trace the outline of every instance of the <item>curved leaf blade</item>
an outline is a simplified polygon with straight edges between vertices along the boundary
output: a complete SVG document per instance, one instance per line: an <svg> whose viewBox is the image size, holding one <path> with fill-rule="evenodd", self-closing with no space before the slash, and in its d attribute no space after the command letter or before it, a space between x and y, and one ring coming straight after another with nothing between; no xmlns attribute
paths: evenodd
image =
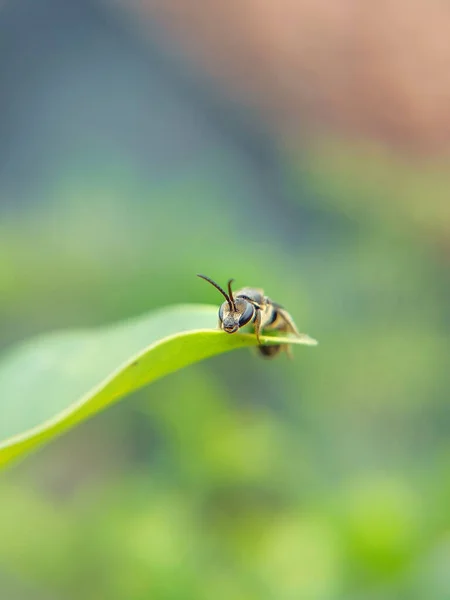
<svg viewBox="0 0 450 600"><path fill-rule="evenodd" d="M166 375L193 363L233 349L256 345L256 337L251 334L240 333L231 336L211 327L217 320L217 308L212 306L186 305L170 307L117 325L82 331L54 333L21 345L4 357L0 364L0 466L5 465L91 416L128 394ZM265 343L285 343L316 344L315 340L305 335L303 338L286 338L264 337Z"/></svg>

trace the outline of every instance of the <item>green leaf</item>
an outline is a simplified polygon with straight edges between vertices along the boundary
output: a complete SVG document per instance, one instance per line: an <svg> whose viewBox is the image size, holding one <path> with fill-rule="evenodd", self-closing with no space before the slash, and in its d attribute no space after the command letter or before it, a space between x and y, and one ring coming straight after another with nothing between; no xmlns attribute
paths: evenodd
<svg viewBox="0 0 450 600"><path fill-rule="evenodd" d="M0 466L5 465L41 444L48 441L128 394L159 378L200 360L234 349L256 345L256 337L250 333L227 334L212 328L217 323L217 307L196 305L172 306L123 323L96 329L53 333L24 343L6 354L0 364ZM295 343L315 345L315 341L305 335L299 338L263 337L264 343Z"/></svg>

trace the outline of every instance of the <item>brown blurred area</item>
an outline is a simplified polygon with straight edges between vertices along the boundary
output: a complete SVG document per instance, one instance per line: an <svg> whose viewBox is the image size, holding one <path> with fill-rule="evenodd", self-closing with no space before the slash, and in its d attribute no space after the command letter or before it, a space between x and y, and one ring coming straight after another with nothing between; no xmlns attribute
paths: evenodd
<svg viewBox="0 0 450 600"><path fill-rule="evenodd" d="M366 138L409 154L431 156L446 155L450 147L450 3L439 0L382 0L378 1L342 0L331 2L324 0L228 0L224 2L203 2L196 0L140 0L137 4L124 1L125 5L139 7L173 34L184 51L207 71L229 88L248 106L255 108L288 140L295 140L305 129L314 135L323 131L355 138Z"/></svg>

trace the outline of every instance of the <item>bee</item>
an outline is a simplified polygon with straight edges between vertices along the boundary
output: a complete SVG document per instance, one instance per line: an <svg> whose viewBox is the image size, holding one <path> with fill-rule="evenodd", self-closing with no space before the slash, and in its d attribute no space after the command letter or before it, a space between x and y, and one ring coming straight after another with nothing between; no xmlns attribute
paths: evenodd
<svg viewBox="0 0 450 600"><path fill-rule="evenodd" d="M214 281L205 275L199 274L197 276L205 280L215 287L227 300L219 307L219 328L230 334L237 332L240 328L248 324L252 324L259 345L258 350L261 355L266 358L272 358L284 349L290 357L291 355L289 344L262 345L260 337L262 330L292 333L300 338L305 334L300 334L290 314L279 304L274 302L264 294L263 289L247 287L233 293L231 286L234 280L230 279L227 284L228 294Z"/></svg>

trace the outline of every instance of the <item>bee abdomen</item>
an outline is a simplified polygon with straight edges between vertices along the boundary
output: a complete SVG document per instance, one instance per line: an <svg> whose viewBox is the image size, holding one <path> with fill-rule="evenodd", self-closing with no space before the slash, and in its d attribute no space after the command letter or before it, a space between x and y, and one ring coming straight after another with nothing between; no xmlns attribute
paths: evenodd
<svg viewBox="0 0 450 600"><path fill-rule="evenodd" d="M274 326L275 322L277 321L278 315L276 309L272 309L271 313L265 325L265 327Z"/></svg>
<svg viewBox="0 0 450 600"><path fill-rule="evenodd" d="M265 358L272 358L275 356L279 353L281 349L281 345L261 345L257 347L257 348L260 354Z"/></svg>

